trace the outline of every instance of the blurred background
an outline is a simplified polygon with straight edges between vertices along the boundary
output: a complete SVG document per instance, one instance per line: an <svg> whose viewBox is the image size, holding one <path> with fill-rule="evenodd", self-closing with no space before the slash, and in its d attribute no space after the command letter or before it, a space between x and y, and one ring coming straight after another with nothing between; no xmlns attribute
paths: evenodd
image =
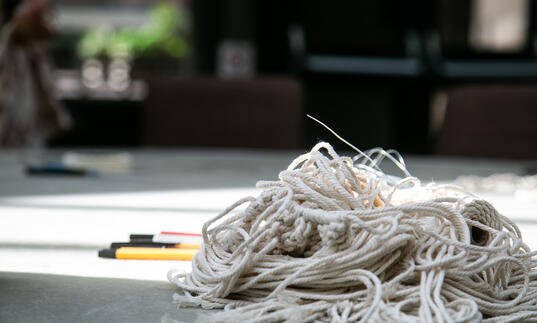
<svg viewBox="0 0 537 323"><path fill-rule="evenodd" d="M10 281L0 299L0 321L79 321L86 317L91 321L131 322L168 321L151 297L139 309L158 318L147 319L130 310L135 303L126 295L137 295L118 285L103 283L112 291L124 291L122 296L82 286L94 283L70 283L40 275L42 286L25 275L12 275L8 272L164 280L166 271L175 266L189 270L190 262L127 262L98 258L97 251L115 241L128 241L130 233L154 234L164 231L199 233L203 224L239 198L260 193L254 189L256 181L277 179L278 173L302 152L308 151L319 141L329 141L342 155L351 149L306 115L313 115L361 150L379 147L398 150L406 159L410 173L426 182L455 183L493 203L499 211L513 219L520 228L528 245L537 250L537 73L537 1L527 0L361 0L343 1L289 0L0 0L0 283ZM381 165L386 174L404 175L390 162ZM171 306L172 317L184 313Z"/></svg>
<svg viewBox="0 0 537 323"><path fill-rule="evenodd" d="M175 0L169 1L126 0L51 0L44 14L56 33L45 42L39 42L51 63L50 94L59 100L71 122L60 131L44 137L45 145L52 148L75 147L223 147L283 149L307 149L320 140L327 140L339 148L348 148L319 125L304 116L309 113L324 122L356 146L365 149L375 147L394 148L403 153L537 159L537 63L536 2L528 0L465 0L347 1L330 4L324 1ZM5 13L22 1L3 0L3 29L10 25Z"/></svg>

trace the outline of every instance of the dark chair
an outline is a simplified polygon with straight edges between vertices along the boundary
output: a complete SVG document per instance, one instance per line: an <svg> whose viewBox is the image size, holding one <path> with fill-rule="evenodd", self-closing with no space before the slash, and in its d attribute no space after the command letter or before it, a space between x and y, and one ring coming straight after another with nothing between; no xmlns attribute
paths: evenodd
<svg viewBox="0 0 537 323"><path fill-rule="evenodd" d="M300 84L294 80L286 78L268 78L249 80L221 80L213 78L167 77L159 77L148 80L149 90L148 102L143 120L143 144L149 146L199 146L273 148L290 149L301 147L301 125L305 117L302 112Z"/></svg>
<svg viewBox="0 0 537 323"><path fill-rule="evenodd" d="M511 84L509 85L479 85L462 87L454 89L449 93L445 119L436 142L436 153L446 155L453 155L483 157L493 157L515 159L537 159L537 84Z"/></svg>

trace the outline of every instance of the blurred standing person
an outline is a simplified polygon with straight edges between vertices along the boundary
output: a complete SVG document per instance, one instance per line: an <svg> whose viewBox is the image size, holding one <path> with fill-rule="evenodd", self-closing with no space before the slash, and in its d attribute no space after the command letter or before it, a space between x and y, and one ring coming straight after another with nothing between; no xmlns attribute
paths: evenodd
<svg viewBox="0 0 537 323"><path fill-rule="evenodd" d="M59 130L69 128L71 120L54 96L51 73L45 50L45 43L52 38L55 33L47 17L47 12L49 5L48 0L2 0L0 10L0 147L26 147L36 151L43 147L46 138L52 135Z"/></svg>

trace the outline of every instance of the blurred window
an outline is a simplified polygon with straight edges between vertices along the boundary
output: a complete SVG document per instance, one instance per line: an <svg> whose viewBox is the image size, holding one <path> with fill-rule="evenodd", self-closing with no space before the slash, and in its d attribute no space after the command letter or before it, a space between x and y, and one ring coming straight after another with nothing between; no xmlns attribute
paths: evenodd
<svg viewBox="0 0 537 323"><path fill-rule="evenodd" d="M529 6L530 4L528 0L474 0L472 10L469 37L470 46L475 50L479 51L500 52L514 52L523 50L526 44L529 22Z"/></svg>

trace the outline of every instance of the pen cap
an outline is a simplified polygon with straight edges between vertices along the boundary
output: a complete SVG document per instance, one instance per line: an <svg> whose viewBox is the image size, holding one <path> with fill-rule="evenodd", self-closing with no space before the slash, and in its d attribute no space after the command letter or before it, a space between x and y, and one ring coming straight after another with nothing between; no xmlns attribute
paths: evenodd
<svg viewBox="0 0 537 323"><path fill-rule="evenodd" d="M102 258L115 258L116 256L116 250L114 249L103 249L98 252L98 256Z"/></svg>
<svg viewBox="0 0 537 323"><path fill-rule="evenodd" d="M152 239L154 235L152 234L130 234L129 238L132 240L135 239Z"/></svg>

